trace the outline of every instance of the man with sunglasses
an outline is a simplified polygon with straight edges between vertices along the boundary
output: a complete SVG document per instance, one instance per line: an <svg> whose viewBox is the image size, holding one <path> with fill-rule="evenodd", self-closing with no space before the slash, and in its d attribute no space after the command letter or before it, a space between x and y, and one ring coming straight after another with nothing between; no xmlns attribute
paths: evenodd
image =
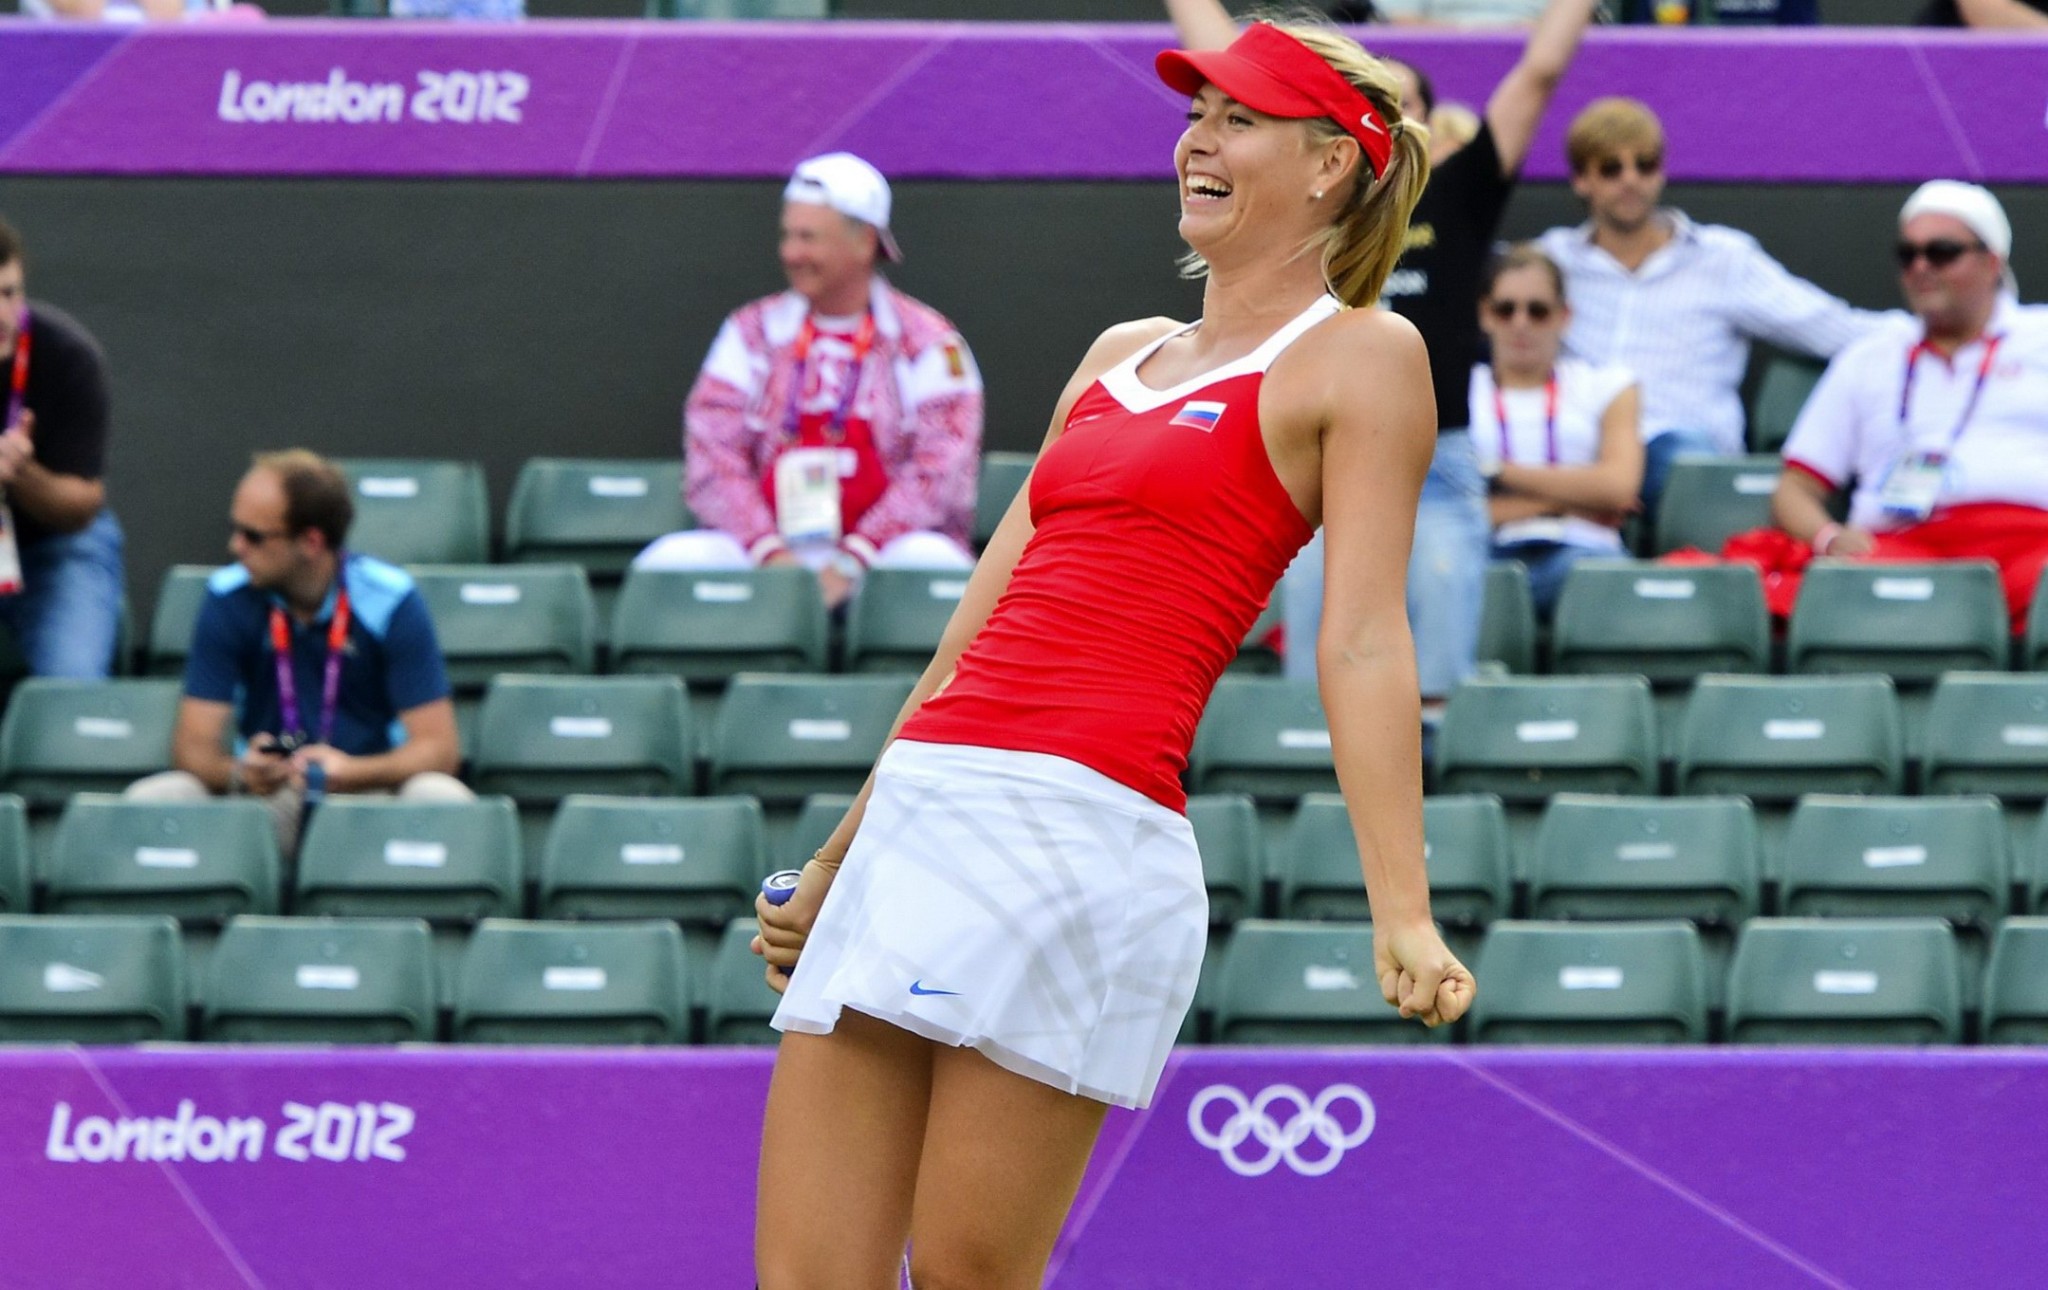
<svg viewBox="0 0 2048 1290"><path fill-rule="evenodd" d="M394 793L413 801L470 801L472 793L455 777L461 759L449 680L428 611L410 576L392 565L343 549L354 511L348 482L338 468L309 451L260 453L238 486L231 505L228 546L237 561L213 573L196 623L173 740L173 770L139 781L126 791L130 798L168 802L247 792L267 802L286 855L294 853L304 804L313 793Z"/></svg>
<svg viewBox="0 0 2048 1290"><path fill-rule="evenodd" d="M1828 358L1884 320L1882 314L1857 309L1787 271L1746 232L1694 222L1681 212L1658 204L1665 184L1665 138L1660 121L1645 104L1612 96L1589 103L1569 127L1566 145L1574 192L1587 204L1589 220L1579 227L1550 229L1536 242L1563 270L1574 314L1566 348L1590 362L1625 365L1641 378L1646 454L1642 498L1646 519L1652 518L1673 461L1682 453L1737 455L1745 451L1745 416L1739 392L1754 338L1817 357Z"/></svg>
<svg viewBox="0 0 2048 1290"><path fill-rule="evenodd" d="M2023 628L2029 602L2048 555L2048 309L2019 305L2009 268L2012 228L1997 198L1977 185L1941 180L1919 187L1901 210L1897 253L1903 293L1912 315L1853 344L1835 358L1805 406L1785 447L1786 465L1772 502L1775 522L1819 556L1900 560L1972 558L1998 562L2016 630ZM1826 504L1838 488L1852 489L1847 523L1835 523ZM1774 609L1788 611L1796 586L1774 596Z"/></svg>

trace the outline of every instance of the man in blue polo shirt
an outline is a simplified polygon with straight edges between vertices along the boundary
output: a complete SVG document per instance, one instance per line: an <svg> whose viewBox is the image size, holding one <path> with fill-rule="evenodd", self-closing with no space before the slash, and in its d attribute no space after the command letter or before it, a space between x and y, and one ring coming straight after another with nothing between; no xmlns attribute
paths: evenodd
<svg viewBox="0 0 2048 1290"><path fill-rule="evenodd" d="M294 847L306 793L394 793L411 800L469 800L472 793L457 779L459 744L446 670L427 609L410 576L397 567L343 549L354 510L347 479L336 467L308 450L260 453L236 490L231 509L229 548L237 562L214 573L196 623L173 743L174 769L130 785L128 797L150 800L192 800L218 794L249 793L269 804L288 855Z"/></svg>

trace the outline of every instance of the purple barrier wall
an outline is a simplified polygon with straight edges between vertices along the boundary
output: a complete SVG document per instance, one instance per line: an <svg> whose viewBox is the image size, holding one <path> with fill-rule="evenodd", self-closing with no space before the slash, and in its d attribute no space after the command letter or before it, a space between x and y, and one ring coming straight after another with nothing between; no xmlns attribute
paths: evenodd
<svg viewBox="0 0 2048 1290"><path fill-rule="evenodd" d="M2017 1051L1198 1051L1178 1054L1152 1109L1113 1115L1049 1278L1052 1287L1180 1290L1383 1286L2018 1287L2048 1276L2048 1053ZM0 1285L54 1287L744 1286L750 1284L752 1173L769 1057L761 1051L277 1051L212 1049L40 1050L0 1053Z"/></svg>
<svg viewBox="0 0 2048 1290"><path fill-rule="evenodd" d="M1183 105L1153 78L1150 59L1170 38L1165 26L544 23L513 29L282 21L214 29L68 30L0 22L0 173L780 177L802 156L843 146L863 153L894 177L976 179L1156 179L1165 174ZM1675 178L1712 181L1907 182L1940 175L2005 183L2048 180L2048 41L1867 28L1793 33L1598 31L1588 41L1532 154L1531 177L1560 178L1562 127L1579 105L1602 93L1637 94L1666 116ZM1431 71L1444 97L1479 104L1516 55L1511 36L1422 36L1373 31L1370 41Z"/></svg>

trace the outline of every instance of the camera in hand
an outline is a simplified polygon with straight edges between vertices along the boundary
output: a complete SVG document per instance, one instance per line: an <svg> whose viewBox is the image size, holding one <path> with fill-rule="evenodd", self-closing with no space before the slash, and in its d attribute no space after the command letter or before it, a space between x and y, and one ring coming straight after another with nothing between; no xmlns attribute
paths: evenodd
<svg viewBox="0 0 2048 1290"><path fill-rule="evenodd" d="M266 742L261 745L259 750L269 755L282 757L290 755L306 743L305 737L295 732L268 735Z"/></svg>

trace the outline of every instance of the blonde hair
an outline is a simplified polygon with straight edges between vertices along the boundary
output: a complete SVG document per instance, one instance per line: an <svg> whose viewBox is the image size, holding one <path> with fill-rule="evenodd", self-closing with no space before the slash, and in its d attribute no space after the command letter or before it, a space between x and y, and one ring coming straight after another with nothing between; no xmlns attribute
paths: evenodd
<svg viewBox="0 0 2048 1290"><path fill-rule="evenodd" d="M1447 140L1453 149L1462 147L1475 139L1481 125L1481 118L1473 109L1461 103L1446 102L1439 104L1429 111L1427 123L1434 143L1443 145Z"/></svg>
<svg viewBox="0 0 2048 1290"><path fill-rule="evenodd" d="M1429 177L1428 130L1422 123L1402 118L1400 78L1392 65L1375 57L1333 27L1296 19L1271 24L1322 58L1364 96L1388 126L1393 148L1384 174L1374 179L1362 150L1349 190L1338 194L1334 220L1303 249L1319 256L1324 280L1331 293L1349 307L1374 305L1404 248L1408 221ZM1314 147L1351 136L1333 120L1324 116L1305 120ZM1183 261L1183 276L1203 277L1208 266L1192 252Z"/></svg>
<svg viewBox="0 0 2048 1290"><path fill-rule="evenodd" d="M1665 146L1665 136L1659 119L1647 105L1633 98L1615 96L1594 100L1574 118L1568 130L1566 148L1569 165L1574 174L1581 174L1601 160L1631 152L1662 151Z"/></svg>

